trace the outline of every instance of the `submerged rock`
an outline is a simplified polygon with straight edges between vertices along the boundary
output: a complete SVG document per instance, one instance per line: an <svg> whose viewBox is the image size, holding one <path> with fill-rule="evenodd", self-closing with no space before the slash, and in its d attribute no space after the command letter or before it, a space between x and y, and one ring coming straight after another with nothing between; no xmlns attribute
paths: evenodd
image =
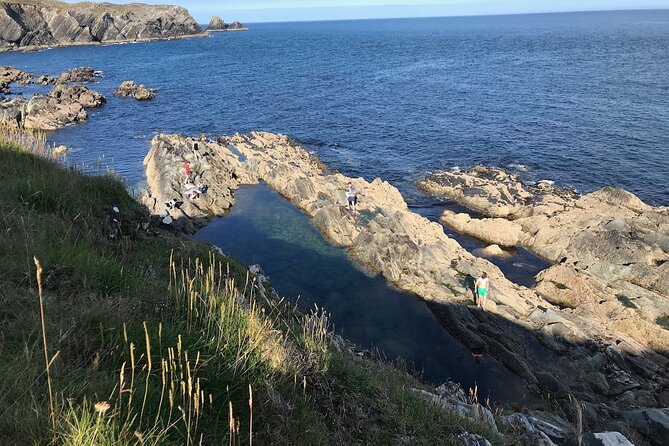
<svg viewBox="0 0 669 446"><path fill-rule="evenodd" d="M121 97L126 97L130 96L137 100L141 101L148 100L155 98L156 94L155 90L151 89L147 87L142 84L137 84L133 81L129 80L124 82L114 91L114 95Z"/></svg>

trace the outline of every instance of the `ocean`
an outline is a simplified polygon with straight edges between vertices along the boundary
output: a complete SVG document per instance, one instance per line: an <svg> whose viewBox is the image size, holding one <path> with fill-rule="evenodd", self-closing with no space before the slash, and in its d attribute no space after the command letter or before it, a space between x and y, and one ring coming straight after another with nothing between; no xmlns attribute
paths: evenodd
<svg viewBox="0 0 669 446"><path fill-rule="evenodd" d="M74 66L89 65L105 74L94 87L110 99L107 105L92 112L88 123L71 126L50 136L51 141L73 147L68 162L86 167L109 166L121 174L130 186L140 186L144 177L142 162L152 136L160 132L214 135L265 129L290 135L322 158L331 167L351 176L380 177L398 186L410 202L422 199L413 184L428 172L441 169L464 169L475 164L504 167L530 181L549 179L557 185L588 192L606 185L622 186L653 205L669 205L669 23L669 11L664 10L388 20L266 24L252 24L247 32L213 34L208 38L93 47L60 48L34 53L0 53L0 62L38 73L56 74ZM144 103L112 97L113 89L128 78L158 89L156 100Z"/></svg>

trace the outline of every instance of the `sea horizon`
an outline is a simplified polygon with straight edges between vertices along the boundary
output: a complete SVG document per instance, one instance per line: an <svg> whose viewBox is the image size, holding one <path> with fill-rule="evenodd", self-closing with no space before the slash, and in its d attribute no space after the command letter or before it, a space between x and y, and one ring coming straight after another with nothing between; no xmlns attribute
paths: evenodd
<svg viewBox="0 0 669 446"><path fill-rule="evenodd" d="M424 19L474 18L495 17L532 16L569 14L606 13L643 12L649 12L656 11L658 12L669 11L669 6L666 8L632 8L610 9L590 9L563 11L530 12L520 13L473 14L453 15L415 16L372 17L368 18L328 19L299 20L263 21L244 21L243 25L268 24L312 23L346 22L357 21L370 21ZM200 26L206 28L209 22L199 22ZM229 22L225 18L221 17L229 24L236 20L233 16Z"/></svg>

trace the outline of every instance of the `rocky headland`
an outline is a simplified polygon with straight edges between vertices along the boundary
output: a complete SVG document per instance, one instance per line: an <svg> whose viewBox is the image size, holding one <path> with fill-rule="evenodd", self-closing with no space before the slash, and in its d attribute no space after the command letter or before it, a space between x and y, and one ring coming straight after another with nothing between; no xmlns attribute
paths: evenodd
<svg viewBox="0 0 669 446"><path fill-rule="evenodd" d="M124 82L114 91L114 95L121 97L131 97L139 101L151 100L151 99L155 98L156 94L155 90L149 88L142 84L138 84L133 81L129 80Z"/></svg>
<svg viewBox="0 0 669 446"><path fill-rule="evenodd" d="M213 16L206 30L209 32L230 31L240 31L249 29L244 26L244 25L237 21L235 21L229 24L224 22L219 16Z"/></svg>
<svg viewBox="0 0 669 446"><path fill-rule="evenodd" d="M162 6L134 3L125 5L106 3L67 3L54 0L13 0L0 2L0 50L35 49L55 46L154 40L187 37L202 35L202 30L185 8L174 6Z"/></svg>
<svg viewBox="0 0 669 446"><path fill-rule="evenodd" d="M301 209L332 242L348 248L351 257L361 264L380 273L397 286L424 299L452 334L477 354L488 353L522 377L530 388L555 400L562 416L574 423L582 420L586 429L616 430L659 445L668 428L669 383L667 349L669 333L651 319L664 312L666 297L631 281L624 299L600 275L584 274L569 256L544 272L535 290L509 282L495 265L466 251L459 244L445 235L442 226L411 212L397 188L377 178L371 182L330 172L319 160L285 136L263 132L212 139L163 134L154 138L145 161L148 191L143 200L152 211L180 230L193 232L216 216L224 215L234 203L234 193L240 184L255 184L262 180ZM627 195L609 190L594 197L595 201L615 202L629 213L625 215L648 229L665 211L642 206ZM517 191L518 200L495 198L494 217L525 214L521 204L528 205L547 184L535 188L526 187ZM491 301L485 313L471 306L472 281L486 271L491 279ZM548 208L564 207L564 203L582 200L573 193L558 190L540 201ZM344 208L346 186L351 181L361 193L358 214ZM646 256L648 268L663 268L662 256L653 249ZM592 254L580 261L592 264L599 246L578 242ZM479 193L467 193L483 213L486 209ZM630 291L643 289L647 299L657 299L650 305ZM207 186L206 193L193 195L189 188ZM509 240L490 240L509 247L514 235L504 234ZM188 185L184 180L187 163L191 176ZM630 265L619 265L627 271L636 270ZM588 205L581 201L577 211ZM563 305L570 300L579 304ZM594 264L587 269L598 270Z"/></svg>

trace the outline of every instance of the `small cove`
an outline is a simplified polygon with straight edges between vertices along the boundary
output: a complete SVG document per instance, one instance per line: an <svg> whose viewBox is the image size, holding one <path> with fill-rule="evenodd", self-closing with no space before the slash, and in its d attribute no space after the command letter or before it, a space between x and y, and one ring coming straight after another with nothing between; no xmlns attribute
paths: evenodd
<svg viewBox="0 0 669 446"><path fill-rule="evenodd" d="M323 307L328 311L337 332L364 348L377 348L389 359L402 358L427 381L436 384L452 379L466 388L478 386L480 399L488 397L499 403L524 401L526 397L522 380L488 355L478 358L448 333L424 302L391 286L382 276L373 276L356 266L349 258L345 250L331 245L303 213L265 185L241 187L236 194L236 203L228 216L217 219L197 234L197 238L214 244L230 255L249 265L260 264L279 294L299 303L302 308Z"/></svg>

